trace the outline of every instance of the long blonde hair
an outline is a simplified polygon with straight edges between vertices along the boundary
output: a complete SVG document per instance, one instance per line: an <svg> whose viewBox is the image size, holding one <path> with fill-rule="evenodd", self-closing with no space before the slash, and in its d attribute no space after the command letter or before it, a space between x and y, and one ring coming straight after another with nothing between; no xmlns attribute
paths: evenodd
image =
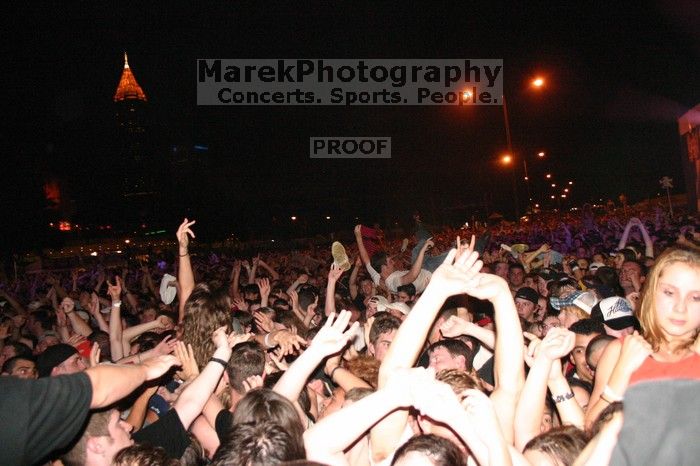
<svg viewBox="0 0 700 466"><path fill-rule="evenodd" d="M637 317L641 325L642 335L646 341L650 343L654 351L658 351L660 346L666 339L659 324L656 314L655 301L655 297L658 286L659 279L669 265L680 262L694 268L700 269L700 255L697 251L685 248L675 247L667 250L660 256L646 278L642 292L641 301L637 311ZM694 343L694 337L680 346L679 349L686 349Z"/></svg>

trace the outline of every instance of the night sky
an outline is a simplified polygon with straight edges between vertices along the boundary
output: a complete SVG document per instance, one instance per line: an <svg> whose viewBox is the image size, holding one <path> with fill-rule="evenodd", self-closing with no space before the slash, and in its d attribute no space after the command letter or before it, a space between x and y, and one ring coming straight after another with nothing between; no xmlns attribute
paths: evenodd
<svg viewBox="0 0 700 466"><path fill-rule="evenodd" d="M557 181L574 180L573 204L626 194L633 201L656 195L660 176L672 176L681 189L680 146L676 118L700 102L700 6L693 0L613 2L597 10L581 2L563 7L551 2L381 2L203 2L185 7L166 2L147 9L142 2L112 4L15 2L5 7L5 115L0 132L5 164L1 177L3 218L12 220L6 227L5 244L27 247L42 243L50 213L45 210L41 185L48 179L60 180L66 197L74 201L71 220L90 224L118 222L125 213L114 187L120 164L114 160L114 108L112 100L122 69L125 49L133 72L148 97L154 160L172 186L152 222L169 224L186 215L200 219L205 235L270 233L270 229L286 229L290 214L306 220L304 232L351 227L357 216L363 221L404 222L416 208L440 222L483 211L484 203L492 210L512 212L512 174L496 162L506 148L502 107L196 107L196 58L502 58L515 155L528 154L536 200L550 197L542 176L551 171ZM391 160L310 160L309 136L391 136ZM203 144L209 148L196 173L172 173L169 162L169 146ZM527 85L534 75L544 75L548 85L535 93ZM325 228L316 224L327 215L333 219ZM540 149L548 153L544 161L535 160ZM524 187L520 185L520 202L524 204Z"/></svg>

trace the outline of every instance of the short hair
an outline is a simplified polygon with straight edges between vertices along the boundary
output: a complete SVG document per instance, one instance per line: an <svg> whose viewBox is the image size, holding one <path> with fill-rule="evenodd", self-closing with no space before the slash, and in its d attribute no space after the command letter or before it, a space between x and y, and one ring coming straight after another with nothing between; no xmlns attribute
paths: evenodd
<svg viewBox="0 0 700 466"><path fill-rule="evenodd" d="M54 323L55 325L56 320L50 313L50 308L43 306L35 310L31 314L35 321L40 323L42 329L46 331L52 330Z"/></svg>
<svg viewBox="0 0 700 466"><path fill-rule="evenodd" d="M433 434L423 434L411 438L397 449L390 465L394 465L405 456L412 452L417 452L429 458L430 464L444 466L461 466L467 463L464 453L460 450L458 446L451 441Z"/></svg>
<svg viewBox="0 0 700 466"><path fill-rule="evenodd" d="M249 376L260 376L264 373L265 365L265 351L260 344L254 341L246 341L238 344L234 347L226 369L230 384L233 389L239 393L244 393L245 389L243 383Z"/></svg>
<svg viewBox="0 0 700 466"><path fill-rule="evenodd" d="M568 380L568 381L571 388L576 387L578 387L584 389L589 395L591 394L593 390L593 386L591 383L578 378L573 378L573 377Z"/></svg>
<svg viewBox="0 0 700 466"><path fill-rule="evenodd" d="M283 396L269 389L262 388L249 391L238 403L233 413L233 426L249 422L258 423L270 421L282 427L284 431L290 434L295 441L303 445L303 435L304 429L297 411L292 402Z"/></svg>
<svg viewBox="0 0 700 466"><path fill-rule="evenodd" d="M314 303L319 294L315 288L315 287L308 286L301 288L298 292L298 299L300 308L306 313L310 304Z"/></svg>
<svg viewBox="0 0 700 466"><path fill-rule="evenodd" d="M24 360L34 362L36 365L36 359L31 356L22 355L18 355L20 356L15 356L10 358L6 360L2 366L1 374L11 374L14 368L19 361Z"/></svg>
<svg viewBox="0 0 700 466"><path fill-rule="evenodd" d="M591 363L591 358L593 354L602 347L607 346L608 343L616 339L616 338L612 336L605 333L601 333L595 337L589 342L587 347L585 356L586 358L586 362L591 368L596 369Z"/></svg>
<svg viewBox="0 0 700 466"><path fill-rule="evenodd" d="M465 360L465 367L468 372L473 368L473 360L475 356L471 349L462 341L457 339L443 339L432 344L428 349L429 356L436 348L445 348L452 357L463 356Z"/></svg>
<svg viewBox="0 0 700 466"><path fill-rule="evenodd" d="M519 269L523 271L525 271L524 267L522 264L518 263L511 263L508 268L509 272L513 270L514 269Z"/></svg>
<svg viewBox="0 0 700 466"><path fill-rule="evenodd" d="M15 341L10 341L5 344L5 348L9 346L14 348L15 356L19 356L32 357L33 355L32 349L30 347L23 343Z"/></svg>
<svg viewBox="0 0 700 466"><path fill-rule="evenodd" d="M580 335L584 335L601 334L605 332L604 324L596 319L586 318L587 319L582 319L576 322L569 327L569 330L576 334Z"/></svg>
<svg viewBox="0 0 700 466"><path fill-rule="evenodd" d="M572 465L583 449L586 445L589 439L585 432L573 426L562 426L560 427L554 427L547 432L540 434L529 441L525 446L523 451L532 450L536 450L551 457L556 464L561 464L567 466Z"/></svg>
<svg viewBox="0 0 700 466"><path fill-rule="evenodd" d="M248 326L252 327L254 323L254 319L251 313L239 310L237 310L232 312L232 317L238 320L242 328L244 328Z"/></svg>
<svg viewBox="0 0 700 466"><path fill-rule="evenodd" d="M397 287L397 292L402 292L402 291L406 293L410 296L414 296L416 295L416 291L415 284L414 286L412 282L407 284L403 285Z"/></svg>
<svg viewBox="0 0 700 466"><path fill-rule="evenodd" d="M346 392L345 396L345 400L348 401L356 402L370 395L376 391L372 388L362 387L355 387Z"/></svg>
<svg viewBox="0 0 700 466"><path fill-rule="evenodd" d="M378 273L381 273L381 268L387 264L387 259L388 257L386 252L377 252L371 257L370 264L373 269Z"/></svg>
<svg viewBox="0 0 700 466"><path fill-rule="evenodd" d="M446 369L436 373L436 380L448 384L456 395L460 398L463 391L469 389L476 389L483 392L484 388L481 381L474 371L465 371L457 369Z"/></svg>
<svg viewBox="0 0 700 466"><path fill-rule="evenodd" d="M388 313L383 312L375 314L375 319L370 329L369 336L370 343L375 344L380 335L396 330L400 327L401 323L400 319Z"/></svg>
<svg viewBox="0 0 700 466"><path fill-rule="evenodd" d="M282 426L271 421L253 421L234 425L233 429L225 436L212 461L213 466L260 466L281 464L287 461L303 459L306 457L303 441L285 430Z"/></svg>
<svg viewBox="0 0 700 466"><path fill-rule="evenodd" d="M358 356L345 362L345 367L354 375L360 378L375 388L378 386L378 378L380 363L377 359L369 355L363 354L359 354Z"/></svg>
<svg viewBox="0 0 700 466"><path fill-rule="evenodd" d="M136 464L140 466L177 466L181 464L178 460L169 458L165 450L161 447L153 446L149 444L134 444L119 451L115 456L112 462L113 466L131 466Z"/></svg>
<svg viewBox="0 0 700 466"><path fill-rule="evenodd" d="M81 435L69 450L62 455L61 460L65 466L81 466L85 464L86 460L86 455L87 441L88 437L110 436L108 428L111 413L111 409L105 411L93 412L89 417L84 430Z"/></svg>

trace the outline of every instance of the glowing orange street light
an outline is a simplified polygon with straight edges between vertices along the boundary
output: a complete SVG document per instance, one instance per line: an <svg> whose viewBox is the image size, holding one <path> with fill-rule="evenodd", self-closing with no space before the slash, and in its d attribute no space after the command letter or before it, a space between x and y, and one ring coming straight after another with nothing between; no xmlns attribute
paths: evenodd
<svg viewBox="0 0 700 466"><path fill-rule="evenodd" d="M553 183L552 182L551 187L555 188L553 187L556 187L556 185L557 184Z"/></svg>
<svg viewBox="0 0 700 466"><path fill-rule="evenodd" d="M469 91L464 91L462 94L462 98L465 100L468 100L472 97L472 93Z"/></svg>
<svg viewBox="0 0 700 466"><path fill-rule="evenodd" d="M545 153L544 152L540 152L536 155L541 158L545 156Z"/></svg>
<svg viewBox="0 0 700 466"><path fill-rule="evenodd" d="M541 88L544 84L545 82L543 78L539 77L536 77L532 82L533 87L537 88Z"/></svg>
<svg viewBox="0 0 700 466"><path fill-rule="evenodd" d="M573 185L573 181L569 181L568 183L569 185Z"/></svg>
<svg viewBox="0 0 700 466"><path fill-rule="evenodd" d="M564 190L565 193L568 193L569 191L568 187L567 189L566 187Z"/></svg>
<svg viewBox="0 0 700 466"><path fill-rule="evenodd" d="M550 174L546 174L546 178L549 179L551 179L552 175Z"/></svg>
<svg viewBox="0 0 700 466"><path fill-rule="evenodd" d="M505 154L501 159L502 163L506 164L510 164L512 161L512 156L508 154Z"/></svg>

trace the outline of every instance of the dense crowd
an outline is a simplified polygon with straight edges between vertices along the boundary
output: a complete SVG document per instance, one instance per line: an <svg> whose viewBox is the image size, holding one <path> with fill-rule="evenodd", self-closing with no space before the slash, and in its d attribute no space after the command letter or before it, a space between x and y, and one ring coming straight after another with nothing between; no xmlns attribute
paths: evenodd
<svg viewBox="0 0 700 466"><path fill-rule="evenodd" d="M697 392L700 375L700 236L693 217L671 219L661 211L636 211L630 220L617 213L595 214L586 208L572 216L532 218L527 222L461 228L431 227L415 214L415 231L407 237L387 237L380 228L356 225L352 242L235 257L225 253L193 249L196 223L185 219L176 232L178 251L154 261L129 261L120 266L19 274L0 285L0 426L0 464L233 465L309 464L349 465L500 465L697 464Z"/></svg>

